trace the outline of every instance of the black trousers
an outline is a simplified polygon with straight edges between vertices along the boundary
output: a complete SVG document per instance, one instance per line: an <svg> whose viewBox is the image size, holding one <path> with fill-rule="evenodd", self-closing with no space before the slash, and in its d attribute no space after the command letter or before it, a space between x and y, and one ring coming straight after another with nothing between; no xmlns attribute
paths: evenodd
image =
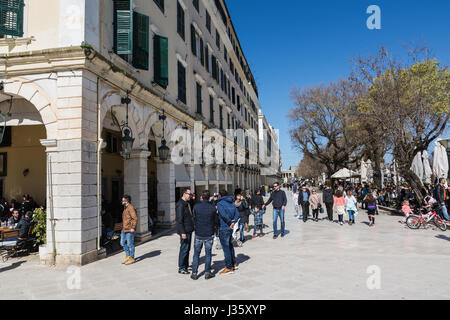
<svg viewBox="0 0 450 320"><path fill-rule="evenodd" d="M325 203L327 212L328 219L331 221L333 221L333 203Z"/></svg>
<svg viewBox="0 0 450 320"><path fill-rule="evenodd" d="M304 204L303 202L302 209L303 221L306 222L308 218L309 212L310 203L309 202L305 202Z"/></svg>
<svg viewBox="0 0 450 320"><path fill-rule="evenodd" d="M315 219L318 219L319 209L314 209L312 210L313 214L313 218Z"/></svg>

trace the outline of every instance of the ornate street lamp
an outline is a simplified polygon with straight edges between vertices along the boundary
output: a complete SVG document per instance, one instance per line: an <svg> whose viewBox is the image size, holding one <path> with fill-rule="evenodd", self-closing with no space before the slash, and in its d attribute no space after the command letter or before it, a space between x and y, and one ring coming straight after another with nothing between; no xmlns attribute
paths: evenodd
<svg viewBox="0 0 450 320"><path fill-rule="evenodd" d="M166 115L165 117L164 112L163 110L163 114L159 116L159 120L162 120L163 122L163 133L161 142L161 146L158 149L158 151L159 157L161 161L165 161L168 159L170 150L168 146L167 148L165 137L165 125L164 121L166 120Z"/></svg>
<svg viewBox="0 0 450 320"><path fill-rule="evenodd" d="M128 107L131 102L131 100L128 96L129 92L127 90L127 97L121 99L121 103L126 105L126 121L121 127L122 139L121 137L122 147L122 155L125 159L129 159L132 153L134 140L132 131L128 123Z"/></svg>

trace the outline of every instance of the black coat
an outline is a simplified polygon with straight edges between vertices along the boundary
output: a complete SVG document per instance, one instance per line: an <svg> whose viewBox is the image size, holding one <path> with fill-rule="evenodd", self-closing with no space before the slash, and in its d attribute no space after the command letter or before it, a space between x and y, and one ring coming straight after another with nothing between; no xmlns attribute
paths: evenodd
<svg viewBox="0 0 450 320"><path fill-rule="evenodd" d="M31 224L31 218L23 217L19 222L17 225L16 229L19 229L19 238L23 239L27 239L28 237L29 232Z"/></svg>
<svg viewBox="0 0 450 320"><path fill-rule="evenodd" d="M278 209L279 209L283 206L286 206L287 204L287 200L285 192L282 190L278 190L280 191L273 191L270 196L270 197L266 203L265 202L265 206L269 205L273 200L273 208Z"/></svg>
<svg viewBox="0 0 450 320"><path fill-rule="evenodd" d="M323 202L326 203L334 203L334 201L333 190L330 188L328 188L323 190Z"/></svg>
<svg viewBox="0 0 450 320"><path fill-rule="evenodd" d="M179 235L191 233L194 231L194 224L193 217L190 210L189 205L189 203L184 201L185 200L181 199L177 202L176 207L176 226L177 232Z"/></svg>
<svg viewBox="0 0 450 320"><path fill-rule="evenodd" d="M213 237L215 232L217 220L217 211L215 206L208 201L201 201L194 206L193 215L194 222L195 226L195 233L196 237L200 238L208 238Z"/></svg>
<svg viewBox="0 0 450 320"><path fill-rule="evenodd" d="M258 206L260 210L264 204L264 200L261 194L256 194L252 196L251 201L251 205L253 209L256 206Z"/></svg>
<svg viewBox="0 0 450 320"><path fill-rule="evenodd" d="M243 199L239 207L237 207L239 212L240 222L238 223L243 224L248 223L249 219L248 219L250 212L248 208L247 200Z"/></svg>

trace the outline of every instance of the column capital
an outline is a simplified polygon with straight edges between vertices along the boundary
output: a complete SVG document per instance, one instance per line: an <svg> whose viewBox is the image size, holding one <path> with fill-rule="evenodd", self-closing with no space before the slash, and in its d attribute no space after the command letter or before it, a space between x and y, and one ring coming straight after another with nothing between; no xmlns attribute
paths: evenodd
<svg viewBox="0 0 450 320"><path fill-rule="evenodd" d="M151 155L151 152L147 150L133 150L130 156L130 159L147 158Z"/></svg>
<svg viewBox="0 0 450 320"><path fill-rule="evenodd" d="M55 139L40 139L40 142L42 146L46 147L46 152L53 152L57 151L57 140Z"/></svg>

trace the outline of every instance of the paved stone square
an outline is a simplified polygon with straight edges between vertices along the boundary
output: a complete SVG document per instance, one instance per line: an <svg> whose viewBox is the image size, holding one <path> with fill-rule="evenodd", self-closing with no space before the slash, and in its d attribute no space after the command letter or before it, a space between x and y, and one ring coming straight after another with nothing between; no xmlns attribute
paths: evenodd
<svg viewBox="0 0 450 320"><path fill-rule="evenodd" d="M15 259L0 264L0 299L9 299L12 292L17 299L209 299L268 299L272 300L315 299L450 299L450 289L447 273L450 262L450 233L441 231L431 226L425 230L411 230L398 222L401 218L382 211L376 218L376 227L370 228L365 210L361 210L353 226L346 225L342 226L325 220L317 222L309 221L305 224L294 217L294 207L288 191L289 202L286 212L286 227L289 232L285 238L272 239L272 205L264 216L266 237L250 239L240 248L235 248L240 270L230 275L219 275L207 281L203 277L204 263L199 266L201 277L196 281L177 273L177 263L179 244L179 236L175 234L160 237L137 247L136 251L137 263L127 266L122 265L123 252L80 268L44 266L33 260ZM217 273L224 267L222 251L213 248L213 268ZM77 284L77 274L80 275L79 290ZM320 218L325 218L326 214L321 214ZM251 232L246 236L251 238Z"/></svg>

